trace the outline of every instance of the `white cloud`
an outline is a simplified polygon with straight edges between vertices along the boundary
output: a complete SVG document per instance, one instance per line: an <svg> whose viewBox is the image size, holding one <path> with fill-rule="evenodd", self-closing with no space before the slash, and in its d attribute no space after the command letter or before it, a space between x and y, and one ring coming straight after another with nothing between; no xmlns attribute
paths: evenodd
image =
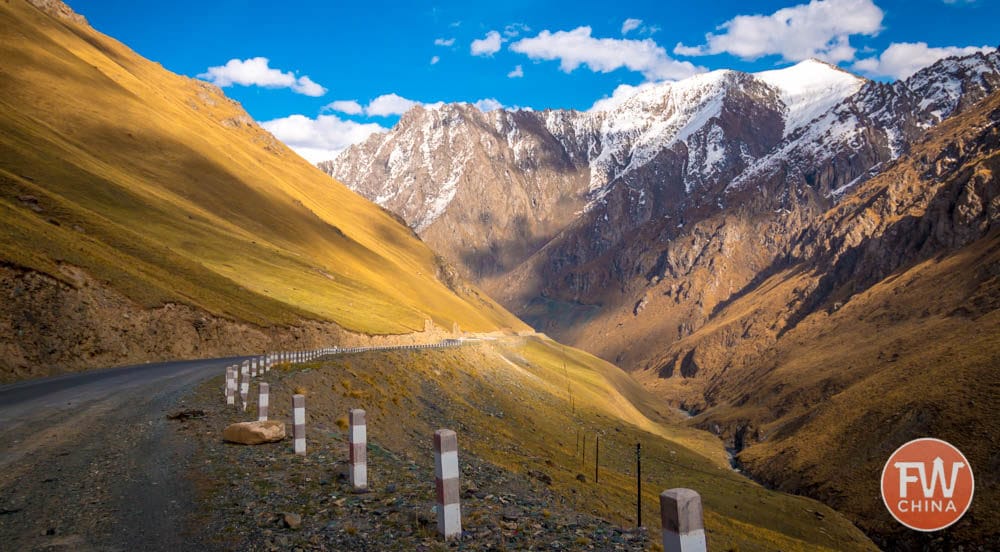
<svg viewBox="0 0 1000 552"><path fill-rule="evenodd" d="M366 114L370 116L384 116L401 115L407 111L412 107L419 104L419 102L402 97L394 93L379 96L370 102L365 110Z"/></svg>
<svg viewBox="0 0 1000 552"><path fill-rule="evenodd" d="M436 55L430 59L430 64L433 65L437 64L440 60L440 57Z"/></svg>
<svg viewBox="0 0 1000 552"><path fill-rule="evenodd" d="M259 86L269 88L288 88L299 94L316 97L325 95L326 89L313 81L307 76L296 77L291 71L285 72L269 67L269 58L259 57L244 60L232 59L222 66L209 67L205 73L199 74L198 78L211 82L221 87L226 87L236 84L244 86Z"/></svg>
<svg viewBox="0 0 1000 552"><path fill-rule="evenodd" d="M260 123L262 126L311 163L333 159L348 146L362 142L374 133L387 131L387 129L375 123L360 123L348 120L343 120L334 115L319 115L315 120L299 114Z"/></svg>
<svg viewBox="0 0 1000 552"><path fill-rule="evenodd" d="M924 41L915 43L893 43L879 56L859 60L853 65L853 69L871 76L878 76L891 77L897 79L905 79L923 68L945 57L970 55L977 52L988 52L995 49L987 46L979 47L972 46L966 47L929 47Z"/></svg>
<svg viewBox="0 0 1000 552"><path fill-rule="evenodd" d="M621 30L621 34L625 35L641 26L643 21L641 19L631 18L627 18L623 23Z"/></svg>
<svg viewBox="0 0 1000 552"><path fill-rule="evenodd" d="M639 93L656 85L657 84L648 82L635 86L624 84L617 86L610 97L605 97L596 101L589 110L590 112L607 111L617 108L630 98Z"/></svg>
<svg viewBox="0 0 1000 552"><path fill-rule="evenodd" d="M884 12L870 0L813 0L809 3L781 9L770 15L740 15L719 26L720 34L707 33L705 45L691 47L678 43L674 50L677 55L694 56L728 53L749 60L776 54L788 61L797 61L809 58L817 58L833 63L853 60L857 51L850 44L850 36L857 34L872 36L881 31Z"/></svg>
<svg viewBox="0 0 1000 552"><path fill-rule="evenodd" d="M444 39L446 38L435 38L434 44L438 46L449 47L455 43L456 39L452 38Z"/></svg>
<svg viewBox="0 0 1000 552"><path fill-rule="evenodd" d="M501 36L496 30L490 30L485 37L486 38L473 40L470 46L470 51L472 55L479 56L491 56L500 50L502 41Z"/></svg>
<svg viewBox="0 0 1000 552"><path fill-rule="evenodd" d="M705 70L688 62L671 59L664 49L649 38L644 40L597 38L591 36L592 28L585 26L569 31L558 31L554 33L544 30L535 37L519 40L510 46L510 50L527 55L530 59L559 60L561 69L568 73L583 65L588 66L592 71L606 73L624 67L641 73L649 80L681 79Z"/></svg>
<svg viewBox="0 0 1000 552"><path fill-rule="evenodd" d="M323 111L334 111L352 115L357 115L363 112L362 106L355 100L339 100L332 102L323 107Z"/></svg>
<svg viewBox="0 0 1000 552"><path fill-rule="evenodd" d="M505 38L510 39L514 38L525 32L529 32L531 28L525 24L521 23L513 23L505 27L503 34Z"/></svg>
<svg viewBox="0 0 1000 552"><path fill-rule="evenodd" d="M522 65L515 65L515 68L507 74L507 78L520 78L524 76Z"/></svg>
<svg viewBox="0 0 1000 552"><path fill-rule="evenodd" d="M486 112L498 109L502 109L504 106L499 101L494 98L487 98L476 101L472 104L482 112Z"/></svg>

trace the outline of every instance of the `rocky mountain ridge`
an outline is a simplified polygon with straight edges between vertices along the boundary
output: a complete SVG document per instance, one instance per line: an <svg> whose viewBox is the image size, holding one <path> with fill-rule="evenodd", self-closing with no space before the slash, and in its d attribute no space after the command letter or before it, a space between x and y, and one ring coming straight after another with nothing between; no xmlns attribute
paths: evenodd
<svg viewBox="0 0 1000 552"><path fill-rule="evenodd" d="M747 284L758 269L773 262L779 246L859 184L879 173L928 128L986 96L1000 84L1000 55L996 52L942 60L903 81L884 83L866 80L812 59L788 68L754 74L720 70L672 83L649 84L622 102L607 101L591 111L482 111L460 104L413 108L390 133L374 135L321 168L403 218L431 245L506 306L542 329L633 368L643 363L631 337L616 343L603 337L631 324L653 279L681 292L680 312L655 323L655 341L662 342L664 326L679 337L700 325L717 302ZM741 267L704 282L694 272L732 259ZM728 251L724 259L697 253L707 247ZM741 242L753 234L762 242L750 248ZM654 333L637 327L636 334Z"/></svg>

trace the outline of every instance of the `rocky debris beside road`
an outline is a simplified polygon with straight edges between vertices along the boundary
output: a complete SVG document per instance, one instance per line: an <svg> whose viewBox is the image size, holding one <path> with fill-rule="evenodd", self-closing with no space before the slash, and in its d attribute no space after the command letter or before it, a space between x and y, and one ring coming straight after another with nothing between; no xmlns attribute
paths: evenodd
<svg viewBox="0 0 1000 552"><path fill-rule="evenodd" d="M301 527L302 521L302 515L295 513L284 513L282 517L285 527L292 529L297 529Z"/></svg>
<svg viewBox="0 0 1000 552"><path fill-rule="evenodd" d="M369 492L353 493L348 478L348 448L345 430L314 423L308 427L308 456L293 455L290 439L255 447L238 447L220 441L218 431L242 414L222 405L213 381L203 385L189 400L206 410L207 416L176 428L181 434L200 443L199 473L192 474L202 491L202 504L207 513L203 531L222 549L271 551L286 550L535 550L647 550L651 542L645 531L626 529L575 508L575 492L568 497L555 493L544 473L519 474L485 461L467 451L460 451L463 535L461 541L445 543L436 535L434 468L429 450L391 450L370 435L368 463Z"/></svg>

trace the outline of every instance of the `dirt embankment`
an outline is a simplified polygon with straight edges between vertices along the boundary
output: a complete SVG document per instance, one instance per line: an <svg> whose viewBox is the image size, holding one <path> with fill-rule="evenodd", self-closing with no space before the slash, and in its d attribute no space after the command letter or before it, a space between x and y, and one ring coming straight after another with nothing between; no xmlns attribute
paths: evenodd
<svg viewBox="0 0 1000 552"><path fill-rule="evenodd" d="M176 360L259 353L271 350L292 350L336 345L351 346L412 344L436 342L455 334L436 327L428 320L425 331L411 334L374 336L352 333L331 322L304 320L299 325L262 327L215 315L186 305L169 303L153 309L144 308L75 267L62 266L65 282L42 273L8 265L0 266L0 384L102 367L166 360Z"/></svg>

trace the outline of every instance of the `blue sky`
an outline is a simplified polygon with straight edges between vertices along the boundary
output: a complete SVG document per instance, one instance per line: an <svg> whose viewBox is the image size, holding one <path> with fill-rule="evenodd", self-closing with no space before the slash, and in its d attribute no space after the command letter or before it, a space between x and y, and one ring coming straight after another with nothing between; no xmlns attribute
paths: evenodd
<svg viewBox="0 0 1000 552"><path fill-rule="evenodd" d="M270 2L246 0L146 2L115 0L68 0L92 25L174 72L213 81L242 104L252 116L311 161L331 157L347 145L393 125L412 102L478 102L481 108L509 107L588 109L598 100L647 81L678 79L700 71L724 68L755 71L785 66L814 56L866 76L885 80L903 77L943 56L1000 44L1000 7L996 0L822 0L679 2L659 1L546 2L513 0L497 3L463 2Z"/></svg>

